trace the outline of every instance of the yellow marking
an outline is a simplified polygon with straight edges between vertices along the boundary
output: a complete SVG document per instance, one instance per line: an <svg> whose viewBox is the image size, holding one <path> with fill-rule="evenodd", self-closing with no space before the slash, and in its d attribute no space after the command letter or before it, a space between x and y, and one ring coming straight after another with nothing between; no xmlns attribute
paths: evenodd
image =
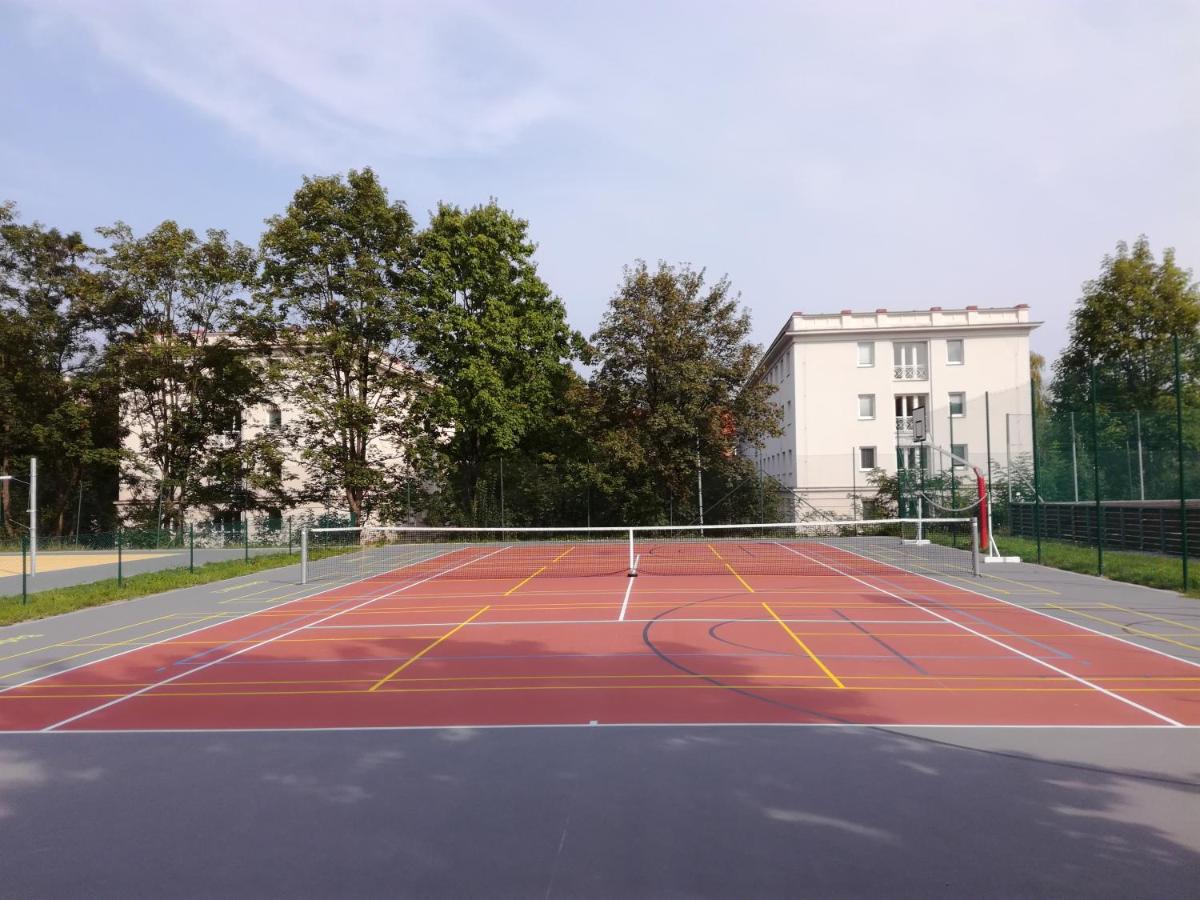
<svg viewBox="0 0 1200 900"><path fill-rule="evenodd" d="M1026 694L1093 693L1087 686L1037 687L869 686L818 684L813 685L737 684L715 684L698 679L694 684L633 684L611 685L583 684L446 687L392 687L376 692L385 694L428 693L465 693L599 690L603 691L658 690L745 690L751 687L756 691L827 691L979 693L1021 693ZM249 691L154 691L138 695L139 699L204 698L221 697L267 697L362 694L362 689L321 689L317 690ZM26 700L99 699L129 697L126 691L115 692L47 695L25 695L1 694L0 700ZM1122 693L1139 693L1162 694L1163 688L1122 688ZM1200 693L1200 688L1177 688L1170 691L1175 694Z"/></svg>
<svg viewBox="0 0 1200 900"><path fill-rule="evenodd" d="M765 601L762 605L795 642L800 647L838 688L846 687L800 638L775 612Z"/></svg>
<svg viewBox="0 0 1200 900"><path fill-rule="evenodd" d="M0 639L0 644L6 644L17 643L24 640L34 639L43 637L43 634L22 634L11 637Z"/></svg>
<svg viewBox="0 0 1200 900"><path fill-rule="evenodd" d="M411 676L392 679L391 684L437 682L516 681L646 680L653 679L684 680L710 678L725 680L827 680L826 675L804 674L737 673L689 675L660 674L561 674L543 675ZM1061 676L998 676L994 675L944 676L863 675L846 677L848 681L909 681L924 682L969 681L1057 683L1074 684L1071 679ZM190 687L326 684L352 684L373 683L370 678L322 679L299 679L215 681L189 681L185 684ZM156 686L160 682L142 683L106 682L102 684L91 683L44 682L23 686L20 691L65 689L70 688L123 688L132 689ZM1114 676L1093 679L1096 683L1139 682L1167 682L1154 690L1171 690L1170 683L1200 681L1200 677L1184 676ZM1181 689L1200 690L1190 687Z"/></svg>
<svg viewBox="0 0 1200 900"><path fill-rule="evenodd" d="M1122 629L1128 633L1135 634L1153 639L1167 642L1191 650L1200 651L1200 646L1189 644L1161 634L1150 632L1128 625L1078 610L1053 604L1048 604L1049 606L1090 619L1097 621ZM1106 637L1113 637L1111 634Z"/></svg>
<svg viewBox="0 0 1200 900"><path fill-rule="evenodd" d="M1164 617L1152 614L1141 610L1131 609L1108 603L1101 603L1100 606L1154 619L1192 631L1200 632L1200 627L1177 621Z"/></svg>
<svg viewBox="0 0 1200 900"><path fill-rule="evenodd" d="M419 660L426 654L490 608L490 604L481 608L465 620L429 644L369 688L369 692L374 692L391 679Z"/></svg>
<svg viewBox="0 0 1200 900"><path fill-rule="evenodd" d="M572 546L566 549L547 565L541 567L503 594L508 597L524 585L543 572L552 564L560 560L575 548Z"/></svg>
<svg viewBox="0 0 1200 900"><path fill-rule="evenodd" d="M736 578L747 591L753 593L754 590L733 567L732 565L725 560L712 544L707 544L709 550L724 564L726 569Z"/></svg>
<svg viewBox="0 0 1200 900"><path fill-rule="evenodd" d="M65 640L0 657L0 662L58 647L72 645L77 642L136 627L167 619L178 618L173 614L168 614L108 629L79 637ZM0 675L0 679L8 676Z"/></svg>
<svg viewBox="0 0 1200 900"><path fill-rule="evenodd" d="M29 667L25 669L0 675L0 680L16 677L31 672L59 664L74 659L96 653L99 648L94 647L80 653L58 658ZM139 640L176 629L219 617L214 614L197 620L191 620L168 627L164 629L139 636ZM38 648L38 650L48 649L55 646L70 646L72 642L62 642L62 643L43 648ZM117 628L109 631L117 631L123 629ZM170 618L170 616L164 616L158 618ZM103 634L109 632L99 632Z"/></svg>

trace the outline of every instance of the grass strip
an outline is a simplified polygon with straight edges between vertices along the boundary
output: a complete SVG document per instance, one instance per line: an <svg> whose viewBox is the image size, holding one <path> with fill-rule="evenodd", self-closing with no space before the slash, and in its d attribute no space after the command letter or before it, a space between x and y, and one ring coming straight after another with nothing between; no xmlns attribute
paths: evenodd
<svg viewBox="0 0 1200 900"><path fill-rule="evenodd" d="M166 569L126 576L120 586L115 577L83 584L51 589L29 594L28 603L23 605L19 594L0 598L0 626L43 618L95 606L233 578L299 563L299 554L281 550L277 553L254 556L248 561L238 559L204 563L191 572L186 567ZM346 552L353 548L332 548L327 550L313 551L310 558L314 560Z"/></svg>

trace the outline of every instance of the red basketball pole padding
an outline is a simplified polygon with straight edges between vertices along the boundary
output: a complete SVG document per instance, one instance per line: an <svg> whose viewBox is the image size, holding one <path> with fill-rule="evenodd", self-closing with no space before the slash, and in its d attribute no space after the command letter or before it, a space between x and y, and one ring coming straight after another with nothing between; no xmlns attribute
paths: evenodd
<svg viewBox="0 0 1200 900"><path fill-rule="evenodd" d="M988 514L989 502L986 479L976 466L975 471L977 479L977 488L980 499L979 506L979 530L980 550L986 553L989 549L990 538L988 528L989 518Z"/></svg>

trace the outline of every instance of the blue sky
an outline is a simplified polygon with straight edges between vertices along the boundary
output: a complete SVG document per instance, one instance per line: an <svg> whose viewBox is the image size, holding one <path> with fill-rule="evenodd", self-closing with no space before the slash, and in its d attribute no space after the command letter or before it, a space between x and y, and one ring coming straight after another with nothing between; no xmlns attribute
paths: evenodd
<svg viewBox="0 0 1200 900"><path fill-rule="evenodd" d="M169 217L196 228L219 227L254 243L264 218L282 210L301 177L370 165L419 220L441 199L468 205L494 198L531 222L541 271L585 334L593 331L625 264L637 258L687 261L730 278L754 316L756 339L769 342L790 312L1029 302L1044 325L1033 346L1052 356L1061 348L1073 300L1117 241L1147 233L1156 251L1174 245L1184 266L1200 269L1200 4L1169 2L739 2L370 2L222 2L159 0L0 0L0 197L17 201L24 218L85 231L121 218L142 231Z"/></svg>

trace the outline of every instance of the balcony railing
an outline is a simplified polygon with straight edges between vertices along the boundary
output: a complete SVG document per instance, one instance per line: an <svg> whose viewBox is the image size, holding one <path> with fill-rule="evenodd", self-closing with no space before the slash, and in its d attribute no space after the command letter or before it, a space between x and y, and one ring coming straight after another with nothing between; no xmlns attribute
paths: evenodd
<svg viewBox="0 0 1200 900"><path fill-rule="evenodd" d="M894 380L903 381L923 381L928 379L928 367L924 364L917 365L894 365Z"/></svg>

